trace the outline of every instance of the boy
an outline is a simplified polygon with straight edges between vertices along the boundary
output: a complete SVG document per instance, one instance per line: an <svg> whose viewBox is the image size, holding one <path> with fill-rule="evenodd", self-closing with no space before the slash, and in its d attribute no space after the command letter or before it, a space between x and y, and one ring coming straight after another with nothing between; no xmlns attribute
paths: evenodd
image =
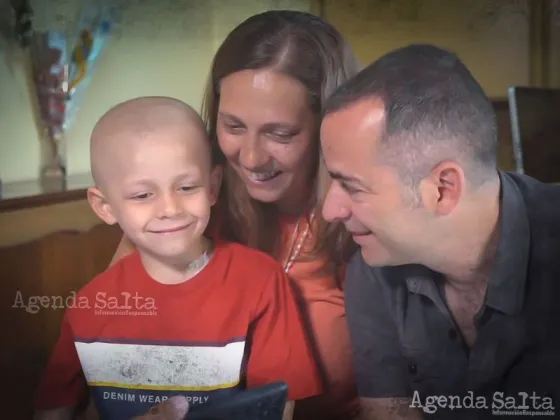
<svg viewBox="0 0 560 420"><path fill-rule="evenodd" d="M86 402L86 382L102 419L128 419L146 413L150 408L174 394L184 394L190 404L207 403L217 396L236 392L243 387L253 387L281 380L288 382L290 402L320 393L319 381L289 281L279 265L265 254L234 244L211 240L204 235L220 185L220 168L212 166L209 139L197 113L182 102L168 98L149 97L131 100L118 105L102 117L91 134L91 166L96 187L88 189L88 199L95 213L106 223L119 225L138 250L95 278L78 293L75 305L67 310L61 329L61 334L40 386L35 406L43 414L59 415L51 418L72 418L77 408Z"/></svg>

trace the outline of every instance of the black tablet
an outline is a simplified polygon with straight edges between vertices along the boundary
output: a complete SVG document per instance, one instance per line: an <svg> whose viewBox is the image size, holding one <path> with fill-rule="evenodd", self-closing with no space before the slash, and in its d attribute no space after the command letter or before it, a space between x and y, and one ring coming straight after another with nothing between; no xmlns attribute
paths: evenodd
<svg viewBox="0 0 560 420"><path fill-rule="evenodd" d="M217 400L210 403L194 406L189 411L185 420L282 420L284 408L287 402L288 390L287 384L283 382L278 382L267 385L242 391L236 395L232 397Z"/></svg>

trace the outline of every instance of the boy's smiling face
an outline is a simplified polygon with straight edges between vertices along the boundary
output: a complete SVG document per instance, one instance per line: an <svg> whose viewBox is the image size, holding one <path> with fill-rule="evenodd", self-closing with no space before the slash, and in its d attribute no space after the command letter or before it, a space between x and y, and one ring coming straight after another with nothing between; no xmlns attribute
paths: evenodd
<svg viewBox="0 0 560 420"><path fill-rule="evenodd" d="M199 257L203 243L202 237L209 221L211 206L216 202L220 179L219 168L212 169L208 140L201 126L177 119L167 118L166 124L154 124L149 129L116 131L109 137L99 141L100 148L92 158L104 157L95 170L98 188L90 190L89 197L95 211L105 222L111 224L118 223L127 237L148 257L180 266Z"/></svg>

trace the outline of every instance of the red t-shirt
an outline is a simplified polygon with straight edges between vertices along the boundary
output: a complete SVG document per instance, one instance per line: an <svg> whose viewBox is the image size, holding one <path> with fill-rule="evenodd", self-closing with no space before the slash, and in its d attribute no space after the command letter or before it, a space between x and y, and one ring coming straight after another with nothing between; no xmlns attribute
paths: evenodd
<svg viewBox="0 0 560 420"><path fill-rule="evenodd" d="M235 392L244 386L253 387L281 380L288 384L290 401L318 395L322 390L314 359L307 341L299 311L288 279L277 262L263 253L239 245L219 242L207 267L195 277L179 285L163 285L152 279L144 269L138 253L125 257L82 289L65 315L60 336L42 379L36 401L36 409L48 409L77 405L85 400L88 383L101 418L123 419L143 414L152 406L172 395L183 393L192 404L209 402L215 396Z"/></svg>

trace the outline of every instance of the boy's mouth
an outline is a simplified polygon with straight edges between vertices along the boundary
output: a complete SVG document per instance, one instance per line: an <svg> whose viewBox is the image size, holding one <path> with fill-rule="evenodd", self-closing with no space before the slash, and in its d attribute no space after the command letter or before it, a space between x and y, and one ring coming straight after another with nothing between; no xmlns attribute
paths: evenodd
<svg viewBox="0 0 560 420"><path fill-rule="evenodd" d="M162 234L168 234L173 233L184 230L190 225L183 225L181 226L163 229L155 230L150 230L151 233Z"/></svg>

